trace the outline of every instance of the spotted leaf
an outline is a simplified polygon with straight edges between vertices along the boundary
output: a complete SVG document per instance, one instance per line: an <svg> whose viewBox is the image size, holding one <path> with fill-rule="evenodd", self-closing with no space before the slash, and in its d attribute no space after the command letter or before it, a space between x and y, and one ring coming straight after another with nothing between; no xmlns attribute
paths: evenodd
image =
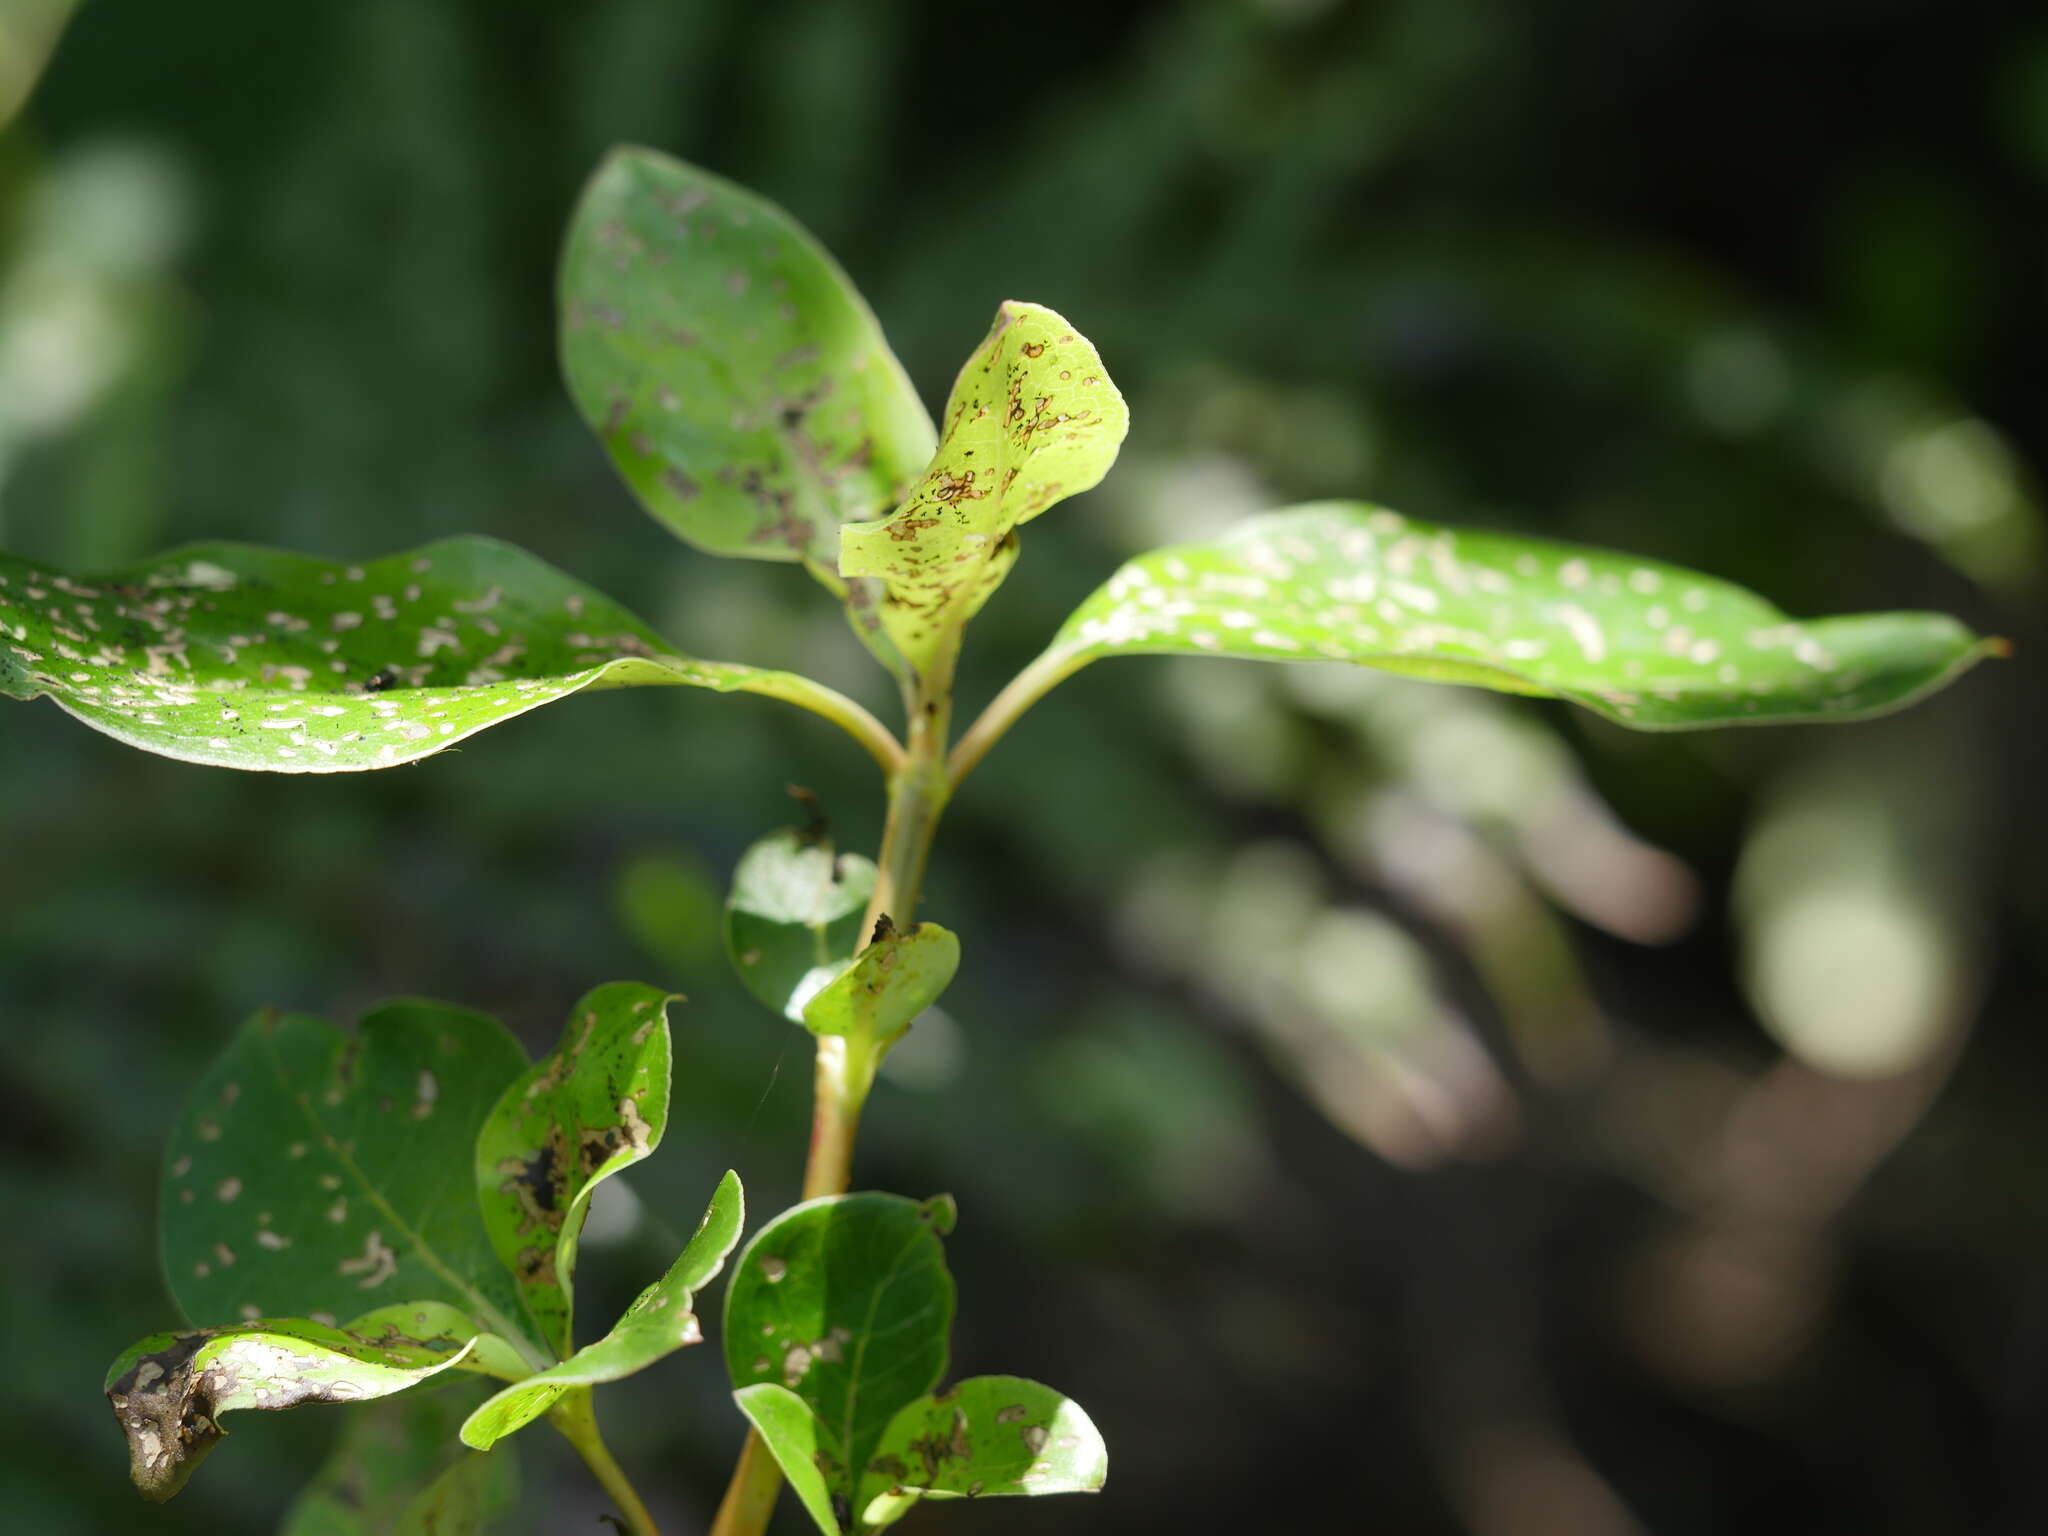
<svg viewBox="0 0 2048 1536"><path fill-rule="evenodd" d="M611 983L593 991L575 1007L557 1049L506 1086L475 1139L475 1181L490 1242L513 1276L534 1332L559 1357L569 1354L576 1249L591 1193L602 1180L647 1156L658 1145L667 1123L672 1050L663 991L637 983Z"/></svg>
<svg viewBox="0 0 2048 1536"><path fill-rule="evenodd" d="M352 1035L305 1016L265 1012L252 1019L206 1075L173 1130L161 1190L161 1247L172 1293L187 1317L203 1326L276 1315L310 1315L328 1323L382 1300L442 1302L458 1309L487 1335L484 1356L511 1375L545 1360L478 1212L472 1170L477 1135L494 1103L527 1063L517 1043L495 1020L442 1004L404 1000L371 1011Z"/></svg>
<svg viewBox="0 0 2048 1536"><path fill-rule="evenodd" d="M817 1416L834 1460L824 1477L833 1500L849 1504L861 1469L896 1412L935 1386L946 1368L955 1286L946 1268L940 1238L954 1223L954 1203L945 1196L921 1204L895 1195L864 1193L809 1201L784 1212L752 1238L735 1268L726 1299L724 1343L729 1373L737 1392L765 1384L789 1390Z"/></svg>
<svg viewBox="0 0 2048 1536"><path fill-rule="evenodd" d="M838 575L840 524L877 516L899 501L927 464L935 438L929 415L886 343L872 313L832 258L784 210L720 178L651 150L626 146L611 153L589 182L573 217L560 271L561 351L569 391L628 485L659 520L694 545L720 555L805 563L821 580L848 597L857 628L883 651L872 620L873 592L862 582L848 592Z"/></svg>
<svg viewBox="0 0 2048 1536"><path fill-rule="evenodd" d="M1571 700L1623 725L1656 731L1745 723L1856 719L1903 707L2004 648L1941 614L1903 612L1796 621L1741 587L1666 564L1567 544L1429 525L1362 503L1319 503L1255 517L1215 542L1166 548L1131 561L1074 612L1035 668L1060 677L1101 656L1136 653L1206 654L1279 661L1338 660L1423 678Z"/></svg>
<svg viewBox="0 0 2048 1536"><path fill-rule="evenodd" d="M270 1319L216 1328L154 1334L129 1347L111 1366L103 1388L130 1447L132 1479L146 1498L160 1502L173 1496L222 1437L219 1416L240 1409L283 1409L307 1402L355 1402L396 1393L454 1365L469 1351L474 1335L441 1331L451 1322L466 1322L448 1309L396 1307L369 1314L343 1328L299 1318Z"/></svg>
<svg viewBox="0 0 2048 1536"><path fill-rule="evenodd" d="M192 546L121 572L81 579L0 554L0 694L23 700L46 696L87 724L135 747L194 763L276 772L338 772L389 767L431 755L495 724L581 690L644 685L678 685L802 698L817 690L792 675L682 657L624 608L520 550L488 539L465 536L359 565L228 543Z"/></svg>
<svg viewBox="0 0 2048 1536"><path fill-rule="evenodd" d="M957 647L960 630L1000 583L1016 557L1014 530L1061 500L1096 486L1114 462L1128 426L1128 410L1092 345L1054 311L1014 300L1001 306L989 335L962 368L945 412L942 440L923 477L904 503L885 518L844 529L840 566L845 575L877 577L883 584L882 624L911 665L926 671Z"/></svg>
<svg viewBox="0 0 2048 1536"><path fill-rule="evenodd" d="M877 880L876 865L861 855L836 853L828 834L818 831L783 830L758 841L743 856L736 870L726 912L727 950L743 983L762 1003L795 1022L804 1022L805 1003L852 959L862 937L861 924Z"/></svg>
<svg viewBox="0 0 2048 1536"><path fill-rule="evenodd" d="M885 932L804 1006L804 1023L814 1034L846 1036L866 1050L885 1051L946 990L958 967L960 951L957 936L937 924L926 921L902 933Z"/></svg>
<svg viewBox="0 0 2048 1536"><path fill-rule="evenodd" d="M434 1391L394 1397L350 1412L326 1462L288 1511L279 1536L476 1536L491 1518L511 1510L520 1492L516 1458L511 1446L487 1455L464 1449L454 1433L466 1406L459 1391Z"/></svg>
<svg viewBox="0 0 2048 1536"><path fill-rule="evenodd" d="M863 1474L855 1506L868 1527L881 1527L900 1517L917 1498L989 1497L1100 1491L1107 1476L1107 1450L1097 1429L1077 1403L1036 1382L1013 1376L981 1376L962 1381L940 1393L918 1399L894 1415Z"/></svg>
<svg viewBox="0 0 2048 1536"><path fill-rule="evenodd" d="M718 1187L698 1229L670 1270L640 1294L605 1337L581 1349L564 1361L501 1390L468 1418L459 1431L464 1442L483 1451L546 1412L568 1391L632 1375L679 1348L702 1342L701 1324L692 1309L695 1294L716 1276L741 1235L744 1223L743 1191L736 1173L728 1172Z"/></svg>

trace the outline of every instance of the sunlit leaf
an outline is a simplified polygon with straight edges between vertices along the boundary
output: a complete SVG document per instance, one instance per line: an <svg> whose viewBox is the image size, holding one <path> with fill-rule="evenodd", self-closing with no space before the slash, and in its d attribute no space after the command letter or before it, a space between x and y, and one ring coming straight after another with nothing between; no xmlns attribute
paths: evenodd
<svg viewBox="0 0 2048 1536"><path fill-rule="evenodd" d="M523 1051L497 1021L443 1004L406 1000L377 1008L350 1035L311 1017L266 1012L251 1020L203 1079L173 1130L161 1191L161 1247L171 1290L188 1319L207 1325L266 1316L307 1315L332 1323L382 1299L447 1302L508 1343L496 1360L542 1357L527 1335L518 1298L478 1214L473 1169L476 1138L494 1102L526 1065Z"/></svg>
<svg viewBox="0 0 2048 1536"><path fill-rule="evenodd" d="M653 514L683 538L715 554L804 563L836 589L840 524L877 516L901 500L929 460L935 438L930 418L852 283L820 246L782 209L705 171L645 148L614 150L592 177L574 214L561 268L561 350L569 390L628 484ZM856 621L872 636L872 592L849 593Z"/></svg>
<svg viewBox="0 0 2048 1536"><path fill-rule="evenodd" d="M1418 677L1571 700L1629 727L1654 730L1779 721L1853 719L1896 709L1944 684L2001 646L1936 613L1884 613L1795 621L1745 589L1659 562L1547 541L1438 527L1359 503L1320 503L1255 517L1215 542L1164 548L1129 562L1074 612L1038 665L1061 675L1101 656L1135 653L1217 655L1279 661L1338 660Z"/></svg>
<svg viewBox="0 0 2048 1536"><path fill-rule="evenodd" d="M804 1004L852 958L861 940L861 923L878 878L875 864L861 855L836 853L828 833L785 829L760 840L747 851L736 869L726 915L727 949L743 982L761 1002L795 1022L804 1022Z"/></svg>
<svg viewBox="0 0 2048 1536"><path fill-rule="evenodd" d="M474 1142L475 1184L490 1242L514 1277L536 1331L558 1356L569 1353L576 1248L591 1194L602 1180L649 1155L659 1143L667 1122L672 1060L664 991L637 983L613 983L595 989L574 1008L557 1049L506 1087Z"/></svg>
<svg viewBox="0 0 2048 1536"><path fill-rule="evenodd" d="M955 1289L944 1262L940 1237L952 1227L955 1209L947 1196L921 1204L895 1195L863 1193L808 1201L778 1216L751 1239L728 1282L723 1340L730 1375L737 1391L765 1383L787 1388L817 1415L839 1462L826 1476L833 1495L851 1499L855 1470L865 1465L894 1413L935 1386L946 1368Z"/></svg>
<svg viewBox="0 0 2048 1536"><path fill-rule="evenodd" d="M240 545L194 545L113 575L79 579L0 554L0 696L50 699L83 722L132 746L188 762L276 772L337 772L387 767L429 756L497 723L580 690L643 685L682 685L783 696L811 685L782 673L681 657L630 613L595 591L509 545L470 536L355 565Z"/></svg>
<svg viewBox="0 0 2048 1536"><path fill-rule="evenodd" d="M103 1387L130 1446L132 1480L145 1496L158 1502L172 1497L221 1438L220 1415L240 1409L281 1409L307 1402L355 1402L398 1392L454 1365L470 1347L470 1335L452 1336L436 1330L452 1316L444 1308L426 1312L431 1330L411 1331L414 1309L395 1306L361 1318L343 1328L299 1318L268 1319L223 1327L152 1335L131 1346L111 1366Z"/></svg>
<svg viewBox="0 0 2048 1536"><path fill-rule="evenodd" d="M886 518L845 528L840 567L847 575L879 577L886 590L881 621L903 655L921 671L954 649L962 627L1001 582L1016 555L1013 531L1057 502L1097 485L1114 461L1128 426L1128 410L1092 345L1054 311L1014 300L1001 306L990 334L963 367L947 405L941 442L921 482L902 505Z"/></svg>
<svg viewBox="0 0 2048 1536"><path fill-rule="evenodd" d="M466 1405L455 1392L435 1391L402 1395L353 1410L345 1416L341 1434L317 1476L293 1502L279 1536L470 1536L516 1503L519 1484L516 1456L509 1446L487 1455L464 1449L455 1435Z"/></svg>
<svg viewBox="0 0 2048 1536"><path fill-rule="evenodd" d="M1079 1405L1040 1383L1013 1376L985 1376L967 1379L941 1393L916 1400L892 1419L863 1475L856 1504L868 1525L882 1525L907 1511L906 1494L930 1498L983 1497L1099 1491L1107 1475L1107 1450L1093 1423Z"/></svg>
<svg viewBox="0 0 2048 1536"><path fill-rule="evenodd" d="M824 1536L841 1536L849 1524L843 1513L850 1507L844 1493L846 1460L841 1446L803 1398L777 1383L762 1383L736 1390L735 1401L765 1443L787 1481Z"/></svg>
<svg viewBox="0 0 2048 1536"><path fill-rule="evenodd" d="M482 1450L543 1414L571 1389L619 1379L643 1369L676 1349L702 1342L701 1324L692 1309L695 1294L716 1276L742 1233L744 1222L743 1192L736 1173L727 1172L694 1236L669 1271L637 1297L609 1334L556 1365L505 1388L476 1410L461 1427L462 1440Z"/></svg>
<svg viewBox="0 0 2048 1536"><path fill-rule="evenodd" d="M957 936L935 923L925 922L902 933L886 932L860 953L852 965L814 995L804 1009L804 1023L815 1034L849 1036L885 1050L945 991L958 967L960 951Z"/></svg>

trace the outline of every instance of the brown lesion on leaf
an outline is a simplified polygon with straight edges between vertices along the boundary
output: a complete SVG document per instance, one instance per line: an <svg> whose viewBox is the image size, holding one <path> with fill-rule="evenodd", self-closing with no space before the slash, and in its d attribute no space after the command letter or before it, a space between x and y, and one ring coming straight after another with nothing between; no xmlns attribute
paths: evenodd
<svg viewBox="0 0 2048 1536"><path fill-rule="evenodd" d="M547 1252L552 1253L552 1238L561 1228L565 1214L562 1201L567 1163L564 1130L556 1123L530 1157L511 1156L500 1159L495 1169L502 1178L497 1191L515 1200L518 1210L518 1233L538 1232L547 1235Z"/></svg>
<svg viewBox="0 0 2048 1536"><path fill-rule="evenodd" d="M192 1357L212 1335L198 1331L175 1335L165 1348L141 1357L107 1390L107 1398L129 1444L132 1480L139 1491L152 1502L163 1502L177 1493L224 1433L213 1416L217 1385L209 1371L191 1369Z"/></svg>
<svg viewBox="0 0 2048 1536"><path fill-rule="evenodd" d="M922 1465L926 1485L935 1484L941 1479L941 1466L949 1460L964 1464L972 1460L973 1448L969 1422L965 1411L956 1406L953 1410L949 1426L912 1440L909 1447L910 1454Z"/></svg>

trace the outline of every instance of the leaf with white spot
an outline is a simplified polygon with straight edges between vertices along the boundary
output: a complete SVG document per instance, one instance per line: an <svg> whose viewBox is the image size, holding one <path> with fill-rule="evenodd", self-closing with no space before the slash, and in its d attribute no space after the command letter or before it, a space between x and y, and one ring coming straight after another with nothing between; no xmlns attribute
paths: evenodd
<svg viewBox="0 0 2048 1536"><path fill-rule="evenodd" d="M478 1211L472 1168L477 1136L495 1101L526 1066L524 1052L498 1022L484 1016L431 1001L399 1001L371 1011L352 1035L308 1016L264 1012L251 1020L203 1078L172 1132L160 1194L161 1248L172 1293L186 1317L206 1326L265 1316L348 1317L381 1300L447 1303L491 1336L481 1348L486 1359L510 1375L544 1359Z"/></svg>
<svg viewBox="0 0 2048 1536"><path fill-rule="evenodd" d="M764 1383L789 1389L819 1418L835 1459L823 1472L829 1491L839 1501L851 1501L857 1476L895 1412L935 1386L946 1368L955 1292L939 1238L953 1226L954 1203L946 1196L922 1203L888 1194L862 1193L812 1200L787 1210L754 1236L735 1267L726 1298L724 1345L730 1377L739 1392Z"/></svg>
<svg viewBox="0 0 2048 1536"><path fill-rule="evenodd" d="M1128 410L1092 345L1060 316L1041 306L1013 301L1001 305L992 329L961 370L946 410L942 440L923 478L903 504L887 517L843 530L840 568L846 575L880 578L886 591L881 610L882 625L911 664L922 672L957 649L960 631L1005 577L1016 556L1015 530L1059 501L1096 486L1114 462L1128 427Z"/></svg>
<svg viewBox="0 0 2048 1536"><path fill-rule="evenodd" d="M957 971L961 947L955 934L935 923L925 921L904 932L887 931L861 952L854 963L818 992L804 1008L804 1024L815 1034L845 1036L862 1050L886 1051L944 991Z"/></svg>
<svg viewBox="0 0 2048 1536"><path fill-rule="evenodd" d="M757 841L743 856L736 870L726 912L727 950L744 985L764 1004L793 1022L804 1023L804 1008L809 999L851 960L862 938L861 923L877 879L876 865L861 855L837 853L828 834L820 830L783 830Z"/></svg>
<svg viewBox="0 0 2048 1536"><path fill-rule="evenodd" d="M1099 1433L1080 1405L1038 1382L1012 1376L974 1377L906 1406L893 1417L862 1477L856 1506L868 1527L882 1527L903 1515L916 1498L1023 1496L1101 1490L1107 1475L1107 1450Z"/></svg>
<svg viewBox="0 0 2048 1536"><path fill-rule="evenodd" d="M223 1327L152 1335L129 1347L110 1368L103 1388L130 1447L132 1480L145 1497L160 1502L174 1496L223 1435L217 1419L226 1412L245 1409L283 1409L307 1402L353 1403L401 1391L455 1365L471 1347L473 1334L440 1332L440 1324L460 1320L444 1309L432 1310L427 1330L410 1330L411 1309L390 1307L340 1327L300 1318L268 1319Z"/></svg>
<svg viewBox="0 0 2048 1536"><path fill-rule="evenodd" d="M461 1427L462 1441L483 1451L549 1410L569 1390L624 1378L678 1349L701 1342L701 1324L692 1309L695 1294L716 1276L742 1233L744 1222L743 1192L737 1174L728 1172L718 1187L698 1229L668 1272L639 1295L607 1335L556 1365L501 1390L475 1411Z"/></svg>
<svg viewBox="0 0 2048 1536"><path fill-rule="evenodd" d="M596 988L574 1008L557 1049L506 1086L475 1139L474 1187L490 1242L512 1275L535 1333L559 1357L569 1354L577 1244L591 1195L601 1181L652 1153L668 1122L672 1044L665 1010L671 996L651 986L622 981Z"/></svg>
<svg viewBox="0 0 2048 1536"><path fill-rule="evenodd" d="M435 1391L394 1397L358 1408L346 1416L341 1433L322 1468L292 1504L279 1531L282 1536L474 1536L491 1519L510 1510L518 1502L519 1484L516 1454L509 1446L487 1455L464 1449L454 1434L466 1408L461 1391Z"/></svg>
<svg viewBox="0 0 2048 1536"><path fill-rule="evenodd" d="M687 541L714 554L802 563L847 599L856 626L886 660L893 660L874 629L874 592L864 583L842 584L838 575L840 524L879 515L902 499L930 458L935 435L929 416L854 286L827 253L784 210L718 177L646 148L614 149L591 179L572 218L560 276L561 354L569 391L626 482L652 514Z"/></svg>
<svg viewBox="0 0 2048 1536"><path fill-rule="evenodd" d="M1904 707L2005 647L1933 612L1878 613L1796 621L1741 587L1658 562L1550 541L1439 527L1362 503L1310 504L1252 518L1217 541L1166 548L1135 558L1076 610L1029 673L1041 688L1099 657L1138 653L1214 655L1277 661L1336 660L1417 677L1571 700L1627 727L1664 730L1747 723L1853 720Z"/></svg>
<svg viewBox="0 0 2048 1536"><path fill-rule="evenodd" d="M789 674L684 657L618 604L513 546L467 536L357 565L228 543L191 546L121 572L80 579L0 553L0 695L26 700L46 696L85 723L132 746L184 761L252 770L301 773L374 770L424 758L493 725L581 690L673 684L766 694L815 705L816 686Z"/></svg>

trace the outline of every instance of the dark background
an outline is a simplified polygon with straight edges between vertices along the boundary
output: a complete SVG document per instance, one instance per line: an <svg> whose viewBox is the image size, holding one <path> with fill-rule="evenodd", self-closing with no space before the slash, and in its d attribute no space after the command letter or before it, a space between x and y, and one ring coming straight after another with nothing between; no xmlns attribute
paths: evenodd
<svg viewBox="0 0 2048 1536"><path fill-rule="evenodd" d="M1643 738L1552 706L1321 669L1129 660L1092 669L1039 707L968 784L943 833L924 909L963 935L963 975L869 1114L860 1182L959 1197L957 1369L1040 1375L1089 1406L1114 1451L1103 1496L921 1511L931 1531L1365 1530L1390 1536L2018 1532L2048 1529L2048 1047L2043 1041L2042 605L2048 30L2012 6L1917 0L1204 0L1200 3L457 3L96 0L80 9L0 153L0 541L28 556L100 568L188 538L239 537L357 558L472 529L516 541L610 590L700 654L802 667L887 704L829 602L796 570L698 556L631 505L555 379L550 267L578 183L614 140L676 151L783 201L844 260L933 404L1003 297L1051 303L1094 338L1133 405L1131 443L1104 489L1033 525L1022 564L971 634L965 702L987 696L1124 554L1293 499L1366 495L1419 516L1595 540L1734 576L1798 612L1942 607L2020 647L1908 715L1862 727ZM0 720L1 1522L21 1532L263 1532L321 1457L335 1413L251 1414L176 1503L142 1506L97 1388L109 1358L170 1318L152 1239L157 1152L186 1090L242 1017L272 1003L345 1019L400 991L494 1010L538 1049L587 985L628 975L681 988L677 1117L610 1241L585 1246L585 1331L661 1270L726 1165L743 1172L757 1218L795 1197L808 1108L808 1041L750 1008L720 957L715 915L733 859L809 785L854 847L873 846L880 797L865 757L819 722L761 699L610 693L537 713L414 769L331 779L235 776L134 754L37 704ZM679 1355L602 1398L612 1443L672 1533L703 1528L740 1435L713 1349ZM521 1438L530 1532L602 1530L582 1470L540 1430Z"/></svg>

